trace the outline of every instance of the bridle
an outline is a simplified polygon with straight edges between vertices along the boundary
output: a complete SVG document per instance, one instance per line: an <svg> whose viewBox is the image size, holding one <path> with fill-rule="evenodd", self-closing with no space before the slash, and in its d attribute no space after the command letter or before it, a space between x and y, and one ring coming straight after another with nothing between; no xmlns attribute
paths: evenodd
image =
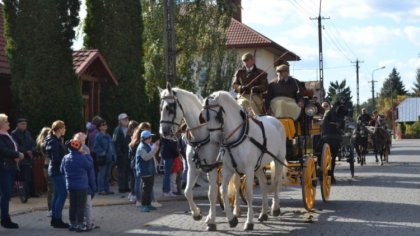
<svg viewBox="0 0 420 236"><path fill-rule="evenodd" d="M280 160L272 153L267 149L267 139L264 126L262 122L256 119L249 116L241 108L240 112L243 122L227 135L221 146L222 147L221 152L227 151L229 155L232 165L236 172L241 176L244 175L237 169L237 164L232 153L232 149L238 147L246 138L257 147L261 152L257 159L256 166L254 167L254 171L258 170L261 166L263 154L268 154L275 160L287 168L287 164ZM208 129L210 132L214 131L219 130L223 131L224 121L223 116L224 110L222 106L218 104L210 105L209 106L208 99L206 99L204 108L202 109L206 111L206 121L210 121L210 111L216 112L216 121L220 123L222 127L218 128ZM262 144L248 134L250 126L249 121L254 122L260 128L262 135ZM240 132L238 137L234 141L226 142L238 131ZM217 111L217 106L219 108Z"/></svg>
<svg viewBox="0 0 420 236"><path fill-rule="evenodd" d="M184 116L184 110L181 104L178 100L174 91L172 95L165 96L161 98L162 102L168 99L174 100L174 102L170 102L166 101L168 105L166 107L167 110L169 115L173 114L172 120L160 120L161 125L162 124L166 124L177 125L178 128L182 124L175 122L175 120L177 116L177 105L178 105ZM163 109L161 104L161 111Z"/></svg>
<svg viewBox="0 0 420 236"><path fill-rule="evenodd" d="M210 111L217 113L215 118L217 122L221 124L222 125L218 128L208 128L209 132L218 131L223 131L224 122L223 113L225 112L223 107L222 106L218 104L212 105L210 105L208 100L207 97L205 101L205 105L203 108L203 112L205 109L206 113L206 121L210 120ZM218 110L216 109L219 108ZM211 96L210 98L212 98Z"/></svg>

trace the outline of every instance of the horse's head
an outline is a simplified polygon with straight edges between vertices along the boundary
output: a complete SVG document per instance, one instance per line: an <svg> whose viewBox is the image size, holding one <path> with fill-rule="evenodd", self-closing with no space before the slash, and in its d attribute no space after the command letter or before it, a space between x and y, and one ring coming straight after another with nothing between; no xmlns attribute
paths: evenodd
<svg viewBox="0 0 420 236"><path fill-rule="evenodd" d="M221 143L223 131L224 121L225 112L223 107L219 103L219 99L218 92L215 92L203 100L203 109L200 115L200 120L207 123L207 127L210 132L210 137L211 141L217 143Z"/></svg>
<svg viewBox="0 0 420 236"><path fill-rule="evenodd" d="M160 135L164 137L171 138L175 137L176 132L180 126L182 120L184 115L184 112L182 106L179 102L177 96L176 91L174 91L168 82L166 90L159 88L161 102L160 105L160 111L161 115L160 120L160 126L159 131Z"/></svg>

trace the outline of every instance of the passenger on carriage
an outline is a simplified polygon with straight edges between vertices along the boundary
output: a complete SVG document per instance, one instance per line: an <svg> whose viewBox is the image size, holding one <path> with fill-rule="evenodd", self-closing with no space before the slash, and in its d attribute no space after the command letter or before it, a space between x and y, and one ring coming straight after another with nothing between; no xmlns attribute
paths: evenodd
<svg viewBox="0 0 420 236"><path fill-rule="evenodd" d="M268 85L267 94L266 98L265 103L268 113L278 118L281 117L289 117L295 120L300 116L301 110L304 105L302 94L304 90L304 88L298 80L294 78L289 75L289 66L284 64L277 67L276 66L277 78Z"/></svg>
<svg viewBox="0 0 420 236"><path fill-rule="evenodd" d="M324 113L323 111L323 115L324 117L326 113L329 109L330 111L330 106L328 102L323 102L321 105L323 109Z"/></svg>
<svg viewBox="0 0 420 236"><path fill-rule="evenodd" d="M237 99L238 104L247 112L250 112L251 108L254 115L259 115L263 114L263 102L262 95L267 89L268 84L267 77L267 73L260 69L256 67L254 57L251 53L247 53L242 56L243 67L235 72L233 80L232 87L237 94L238 92Z"/></svg>
<svg viewBox="0 0 420 236"><path fill-rule="evenodd" d="M316 106L317 110L316 116L317 115L323 116L325 112L325 111L321 105L318 101L317 97L315 94L312 98L313 104Z"/></svg>
<svg viewBox="0 0 420 236"><path fill-rule="evenodd" d="M371 119L371 117L367 112L366 108L362 108L361 112L362 112L358 117L357 119L359 124L360 123L362 125L368 125Z"/></svg>
<svg viewBox="0 0 420 236"><path fill-rule="evenodd" d="M369 126L374 126L376 125L376 121L377 121L379 114L378 116L378 111L376 110L374 111L373 112L371 118L369 122Z"/></svg>

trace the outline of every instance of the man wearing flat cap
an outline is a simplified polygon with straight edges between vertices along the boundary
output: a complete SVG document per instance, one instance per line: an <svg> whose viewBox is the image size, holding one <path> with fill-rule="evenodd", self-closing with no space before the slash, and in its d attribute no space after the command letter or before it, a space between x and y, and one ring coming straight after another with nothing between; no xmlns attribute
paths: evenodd
<svg viewBox="0 0 420 236"><path fill-rule="evenodd" d="M127 134L129 119L128 115L126 113L122 113L118 115L118 125L115 129L113 135L113 140L117 157L116 163L118 168L118 185L119 193L124 193L130 191L129 187L130 163L128 157L128 146L130 138Z"/></svg>
<svg viewBox="0 0 420 236"><path fill-rule="evenodd" d="M12 131L11 135L18 146L18 150L24 154L24 159L18 163L19 165L21 173L21 177L23 177L25 188L28 192L28 197L40 197L35 191L33 169L33 164L34 152L36 144L31 134L27 129L28 122L26 118L20 118L16 120L16 129Z"/></svg>
<svg viewBox="0 0 420 236"><path fill-rule="evenodd" d="M301 112L301 108L303 107L303 99L302 95L304 90L304 88L298 80L290 76L289 75L289 65L283 64L276 67L277 78L272 81L269 85L267 91L267 96L265 101L267 110L274 116L278 118L283 117L289 117L295 120L298 118Z"/></svg>
<svg viewBox="0 0 420 236"><path fill-rule="evenodd" d="M250 53L247 53L242 56L243 67L235 72L233 80L232 87L237 94L238 92L237 100L238 104L242 106L245 111L253 113L254 115L258 115L263 114L263 102L262 95L267 89L268 84L267 77L267 73L262 70L257 68L255 64L254 56Z"/></svg>

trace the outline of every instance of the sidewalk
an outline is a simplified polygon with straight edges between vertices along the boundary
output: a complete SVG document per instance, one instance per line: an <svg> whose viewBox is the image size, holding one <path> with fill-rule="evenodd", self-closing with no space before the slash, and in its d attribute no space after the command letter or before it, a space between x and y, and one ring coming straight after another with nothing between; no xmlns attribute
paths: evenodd
<svg viewBox="0 0 420 236"><path fill-rule="evenodd" d="M47 204L46 193L44 193L38 198L29 198L27 203L21 203L19 197L12 197L10 204L10 216L16 215L23 214L35 211L45 211L47 214ZM129 193L118 193L118 188L117 184L114 185L109 188L116 194L110 195L95 195L93 201L93 206L105 206L116 205L135 204L130 202L127 197ZM154 186L155 196L157 201L161 203L172 201L187 201L184 195L177 196L173 197L163 197L162 187L163 175L157 175L155 179ZM194 188L194 199L207 199L208 185L207 181L199 177L197 183L202 186ZM68 208L69 203L68 197L65 204L65 208Z"/></svg>

